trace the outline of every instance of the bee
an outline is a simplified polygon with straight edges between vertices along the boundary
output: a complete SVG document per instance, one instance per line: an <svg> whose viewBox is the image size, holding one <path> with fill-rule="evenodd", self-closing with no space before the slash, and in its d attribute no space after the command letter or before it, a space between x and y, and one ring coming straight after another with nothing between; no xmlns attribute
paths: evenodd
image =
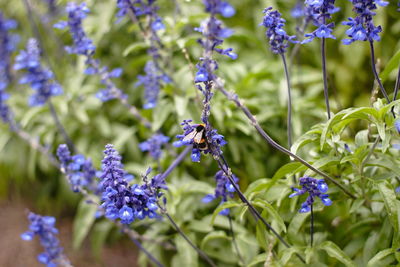
<svg viewBox="0 0 400 267"><path fill-rule="evenodd" d="M203 124L198 124L193 130L184 137L182 141L184 142L188 142L193 141L193 143L194 147L200 150L206 150L208 149L208 145L206 136L205 132L205 125Z"/></svg>

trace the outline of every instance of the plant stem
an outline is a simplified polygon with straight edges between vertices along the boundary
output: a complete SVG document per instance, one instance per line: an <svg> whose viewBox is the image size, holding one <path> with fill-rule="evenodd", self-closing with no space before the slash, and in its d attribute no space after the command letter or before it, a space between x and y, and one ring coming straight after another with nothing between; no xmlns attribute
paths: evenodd
<svg viewBox="0 0 400 267"><path fill-rule="evenodd" d="M313 206L311 203L310 218L310 239L311 247L313 247L314 233L314 217Z"/></svg>
<svg viewBox="0 0 400 267"><path fill-rule="evenodd" d="M185 148L172 163L162 175L160 178L160 180L164 180L180 163L186 156L188 153L192 148L192 146L189 146Z"/></svg>
<svg viewBox="0 0 400 267"><path fill-rule="evenodd" d="M124 225L122 228L122 231L129 236L129 237L136 245L141 251L145 253L148 258L157 266L160 267L164 267L164 265L157 260L148 250L144 248L142 244L132 235L131 236L130 231L127 231L127 226Z"/></svg>
<svg viewBox="0 0 400 267"><path fill-rule="evenodd" d="M397 98L398 93L400 85L400 66L399 64L398 72L395 85L394 93L393 97L393 101L395 101ZM394 105L391 109L392 114L396 114L394 112Z"/></svg>
<svg viewBox="0 0 400 267"><path fill-rule="evenodd" d="M47 157L52 165L57 168L59 169L59 164L56 158L49 152L48 148L39 143L38 138L35 138L31 136L31 135L20 128L16 123L16 122L12 121L11 123L10 121L10 128L12 132L14 132L22 139L31 147Z"/></svg>
<svg viewBox="0 0 400 267"><path fill-rule="evenodd" d="M258 211L243 194L233 179L231 170L222 154L218 156L220 157L216 159L218 164L220 168L225 174L234 188L242 202L246 204L255 218L260 220L278 239L286 248L290 248L291 247L275 229L264 219ZM296 255L301 261L305 263L305 261L302 256L297 253L296 254Z"/></svg>
<svg viewBox="0 0 400 267"><path fill-rule="evenodd" d="M327 179L336 185L345 193L351 198L356 199L354 195L342 185L333 178L328 175L322 171L319 170L300 157L293 153L289 150L280 145L269 136L261 127L255 117L245 105L241 101L236 94L226 91L221 81L219 79L215 81L216 88L224 94L229 100L234 102L238 108L240 108L242 111L250 121L253 126L266 141L272 146L276 149L287 155L291 157L316 173Z"/></svg>
<svg viewBox="0 0 400 267"><path fill-rule="evenodd" d="M321 43L321 51L322 65L323 77L324 93L326 108L327 113L328 117L328 121L331 117L329 100L328 85L327 79L326 62L326 39L324 38L322 38Z"/></svg>
<svg viewBox="0 0 400 267"><path fill-rule="evenodd" d="M398 72L395 85L394 93L393 97L393 101L395 101L396 100L400 85L400 67L399 65Z"/></svg>
<svg viewBox="0 0 400 267"><path fill-rule="evenodd" d="M163 210L163 213L167 218L175 229L187 242L199 255L201 257L206 261L210 266L215 267L217 266L208 256L191 241L181 229L175 222L165 209L161 209Z"/></svg>
<svg viewBox="0 0 400 267"><path fill-rule="evenodd" d="M375 55L373 41L369 41L370 45L371 55L371 63L373 72L375 79L377 82L380 88L382 93L389 104L391 102L385 90L377 72L375 62Z"/></svg>
<svg viewBox="0 0 400 267"><path fill-rule="evenodd" d="M232 242L236 251L236 253L239 259L243 266L245 266L245 262L240 252L238 245L236 241L234 230L233 227L232 218L229 213L228 215L228 219L229 223L230 233L232 238Z"/></svg>
<svg viewBox="0 0 400 267"><path fill-rule="evenodd" d="M288 96L287 103L287 133L288 143L288 147L291 148L292 144L292 107L291 88L290 77L288 71L285 55L282 52L281 56L284 67L285 74L287 83L287 92Z"/></svg>
<svg viewBox="0 0 400 267"><path fill-rule="evenodd" d="M56 111L53 104L52 104L50 100L48 100L48 104L50 111L50 112L55 123L57 128L63 137L64 141L65 141L72 152L76 152L76 148L75 148L74 144L69 136L66 131L64 127L60 121Z"/></svg>

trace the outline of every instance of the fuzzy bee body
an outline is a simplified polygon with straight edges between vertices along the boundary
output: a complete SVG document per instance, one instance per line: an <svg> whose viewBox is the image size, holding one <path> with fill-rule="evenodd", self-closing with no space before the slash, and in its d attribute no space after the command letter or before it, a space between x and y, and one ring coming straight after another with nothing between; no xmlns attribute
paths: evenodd
<svg viewBox="0 0 400 267"><path fill-rule="evenodd" d="M208 149L208 145L205 132L205 125L203 124L198 124L193 130L184 137L182 141L185 142L192 142L195 148L202 150L206 150Z"/></svg>

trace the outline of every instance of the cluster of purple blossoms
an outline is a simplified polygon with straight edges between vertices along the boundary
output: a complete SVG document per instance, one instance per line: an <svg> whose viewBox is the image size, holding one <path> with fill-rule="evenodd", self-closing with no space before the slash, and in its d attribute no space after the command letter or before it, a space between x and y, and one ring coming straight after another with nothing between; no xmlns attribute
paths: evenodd
<svg viewBox="0 0 400 267"><path fill-rule="evenodd" d="M170 83L171 81L168 75L161 73L155 62L150 59L146 64L144 70L147 75L138 75L138 81L135 86L143 85L145 89L144 97L146 102L143 106L144 109L152 109L157 105L159 92L161 86L161 82Z"/></svg>
<svg viewBox="0 0 400 267"><path fill-rule="evenodd" d="M148 23L146 35L150 42L150 47L148 50L148 54L153 58L147 62L144 69L145 75L138 75L138 80L137 85L143 85L145 89L144 95L145 103L142 108L151 109L157 105L158 97L162 81L166 83L171 83L171 78L160 70L160 54L159 49L162 45L157 32L166 28L161 18L157 12L159 8L156 4L156 0L148 0L144 1L140 0L117 0L117 6L119 9L117 16L122 17L129 13L136 17L137 21L141 16L146 16L146 23Z"/></svg>
<svg viewBox="0 0 400 267"><path fill-rule="evenodd" d="M77 4L73 2L69 2L66 7L66 11L68 14L68 21L60 21L53 26L58 29L64 29L68 27L74 43L74 46L68 46L64 48L68 53L75 54L90 56L94 54L96 48L93 43L91 39L87 37L86 33L83 28L83 21L87 16L90 11L86 4L86 3Z"/></svg>
<svg viewBox="0 0 400 267"><path fill-rule="evenodd" d="M92 192L96 191L97 187L95 179L97 170L94 168L90 159L86 159L83 155L79 154L71 156L71 154L66 144L60 144L57 150L57 156L60 162L60 166L62 171L67 177L73 191L76 192L80 192L80 189L85 188Z"/></svg>
<svg viewBox="0 0 400 267"><path fill-rule="evenodd" d="M220 204L227 202L228 198L233 198L234 196L235 189L229 179L224 172L220 170L216 173L215 178L216 182L216 186L214 195L209 194L205 196L202 200L204 203L208 203L216 199L221 198L221 200ZM229 209L225 209L220 212L221 215L228 215L229 213ZM233 181L234 179L236 186L239 181L239 179L234 175L232 175Z"/></svg>
<svg viewBox="0 0 400 267"><path fill-rule="evenodd" d="M37 258L40 263L44 264L48 267L65 266L69 266L69 262L67 258L63 255L63 250L60 246L60 243L57 237L58 231L55 227L55 223L56 221L54 217L46 216L42 216L29 212L28 218L30 222L29 231L21 234L21 238L26 241L31 241L36 236L38 236L41 244L45 250L43 253L39 254Z"/></svg>
<svg viewBox="0 0 400 267"><path fill-rule="evenodd" d="M335 0L305 0L305 2L310 11L310 14L313 18L313 22L316 27L319 27L313 32L305 35L308 39L303 40L302 43L308 43L312 41L315 37L322 38L328 38L337 39L332 34L333 29L335 24L333 23L326 24L326 20L331 19L331 15L340 9L334 6Z"/></svg>
<svg viewBox="0 0 400 267"><path fill-rule="evenodd" d="M265 15L263 21L260 25L267 27L266 36L269 40L270 47L272 52L276 54L285 54L286 50L289 45L289 42L294 43L298 42L294 40L297 36L289 36L283 28L286 21L282 18L280 13L276 10L272 12L272 7L267 7L263 12Z"/></svg>
<svg viewBox="0 0 400 267"><path fill-rule="evenodd" d="M203 0L203 3L205 7L206 12L210 13L213 15L218 14L220 14L224 17L231 17L236 14L234 13L236 12L234 8L228 2L219 0Z"/></svg>
<svg viewBox="0 0 400 267"><path fill-rule="evenodd" d="M118 68L109 71L107 67L100 67L99 61L94 59L93 58L96 48L91 39L87 37L86 33L83 28L83 21L87 16L90 11L86 4L86 3L77 4L73 2L67 3L66 11L68 14L68 21L60 21L54 25L55 28L62 29L68 28L74 43L74 45L65 47L65 49L68 53L82 55L86 56L86 63L88 66L84 73L88 75L98 74L101 78L101 82L107 87L99 91L96 95L101 101L105 102L117 98L124 98L128 97L121 92L110 79L119 77L122 73L122 69Z"/></svg>
<svg viewBox="0 0 400 267"><path fill-rule="evenodd" d="M11 53L15 50L15 46L17 42L18 37L9 33L9 30L16 28L17 24L14 20L9 20L4 18L3 14L0 11L0 117L3 122L8 123L10 120L10 111L6 101L9 97L9 96L5 91L11 79L10 70L11 62L10 64Z"/></svg>
<svg viewBox="0 0 400 267"><path fill-rule="evenodd" d="M162 155L162 151L161 149L162 145L168 143L168 142L170 138L160 133L156 133L158 134L155 134L147 140L139 144L139 148L143 151L148 151L152 157L156 160L160 159L161 155Z"/></svg>
<svg viewBox="0 0 400 267"><path fill-rule="evenodd" d="M307 193L309 194L305 202L303 202L299 211L301 213L305 213L310 211L316 197L319 197L324 205L329 206L333 203L332 202L328 194L324 194L328 191L328 187L323 178L319 180L311 177L301 177L299 183L302 188L300 189L296 188L292 188L295 192L290 195L289 198Z"/></svg>
<svg viewBox="0 0 400 267"><path fill-rule="evenodd" d="M213 51L228 56L233 59L237 58L236 54L232 52L232 48L223 49L218 47L223 43L223 39L230 37L233 33L232 29L224 28L222 22L216 18L217 13L225 17L230 17L235 14L235 10L229 3L218 0L205 0L203 1L206 11L212 15L207 19L202 21L200 27L194 29L202 33L205 38L197 40L205 50L205 57L200 59L200 63L196 65L198 72L196 73L195 82L198 83L203 82L206 87L203 91L199 85L198 87L202 92L210 89L207 83L212 81L215 77L213 72L218 68L218 64L210 58Z"/></svg>
<svg viewBox="0 0 400 267"><path fill-rule="evenodd" d="M137 17L144 16L148 16L152 31L158 31L166 28L163 22L161 17L157 13L159 8L156 4L156 0L117 0L117 6L119 10L117 14L118 17L124 17L127 13L131 12Z"/></svg>
<svg viewBox="0 0 400 267"><path fill-rule="evenodd" d="M33 39L29 39L26 48L26 50L22 50L16 58L16 62L14 66L14 70L26 70L26 74L21 78L19 82L23 84L29 83L32 89L35 91L33 95L30 96L29 101L29 106L39 106L43 105L48 101L50 97L60 95L64 92L61 87L58 83L53 81L54 77L53 73L48 69L42 67L40 60L40 49L37 40Z"/></svg>
<svg viewBox="0 0 400 267"><path fill-rule="evenodd" d="M158 209L157 202L159 195L158 191L159 187L155 188L151 187L151 185L158 185L162 188L163 182L158 180L159 176L153 178L152 183L140 185L137 184L129 185L125 177L126 173L121 162L121 157L111 144L108 144L104 152L105 156L102 162L102 171L100 185L100 189L102 192L102 203L101 207L104 209L106 218L113 220L120 219L122 224L130 224L136 219L142 220L146 217L153 218L157 217L156 210Z"/></svg>
<svg viewBox="0 0 400 267"><path fill-rule="evenodd" d="M204 124L191 124L192 120L185 120L181 123L184 133L176 136L180 140L173 143L174 147L179 147L185 145L189 145L193 146L191 156L192 162L200 162L201 156L201 151L205 154L209 153L218 158L222 153L221 147L227 144L227 143L222 135L218 134L217 130L213 129L208 131Z"/></svg>
<svg viewBox="0 0 400 267"><path fill-rule="evenodd" d="M341 24L351 27L345 32L351 39L344 39L343 42L344 44L348 45L356 41L369 41L371 42L376 41L380 41L380 37L379 34L382 30L381 26L375 26L373 22L373 16L377 15L373 10L377 9L377 5L382 6L386 6L390 3L385 1L379 0L350 0L352 3L354 8L353 9L357 15L355 18L347 18L349 19Z"/></svg>

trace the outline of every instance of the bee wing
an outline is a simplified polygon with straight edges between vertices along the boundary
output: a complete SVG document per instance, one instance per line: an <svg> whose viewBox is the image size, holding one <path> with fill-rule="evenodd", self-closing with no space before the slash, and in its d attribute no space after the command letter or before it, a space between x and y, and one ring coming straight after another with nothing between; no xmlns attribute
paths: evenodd
<svg viewBox="0 0 400 267"><path fill-rule="evenodd" d="M201 143L201 141L203 138L203 131L205 130L200 130L202 131L196 132L196 134L193 139L194 141L194 143Z"/></svg>
<svg viewBox="0 0 400 267"><path fill-rule="evenodd" d="M182 140L183 142L187 142L192 141L195 137L197 133L197 132L194 128L194 130L185 136Z"/></svg>

